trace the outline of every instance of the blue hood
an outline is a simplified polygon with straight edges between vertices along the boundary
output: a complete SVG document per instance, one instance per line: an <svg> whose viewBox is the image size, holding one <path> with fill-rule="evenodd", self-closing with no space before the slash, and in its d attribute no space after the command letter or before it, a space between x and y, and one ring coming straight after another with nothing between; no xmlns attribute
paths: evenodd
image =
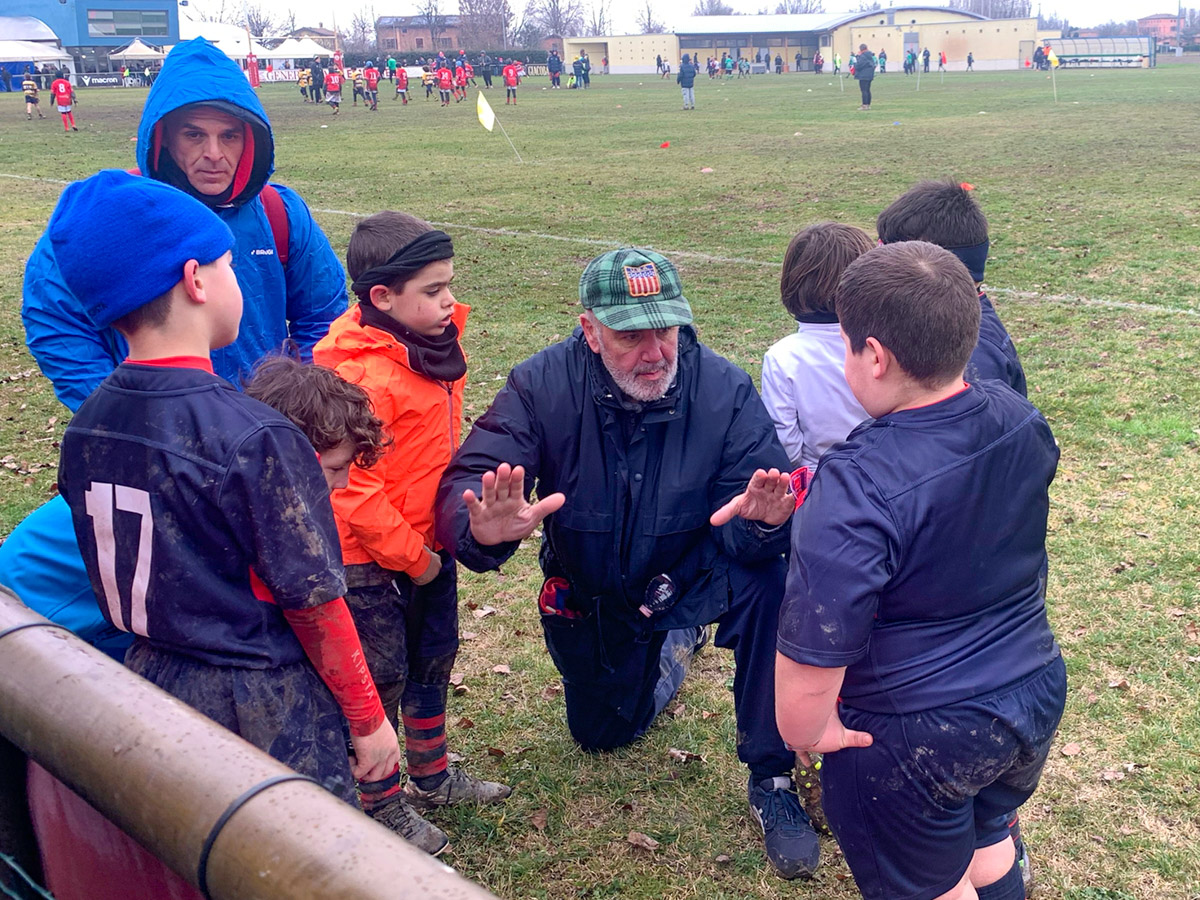
<svg viewBox="0 0 1200 900"><path fill-rule="evenodd" d="M255 92L240 67L213 44L202 37L177 44L168 55L148 95L138 130L137 161L141 173L181 188L210 206L238 206L256 197L273 171L273 138L266 114ZM248 125L253 154L243 178L235 180L234 190L220 197L206 196L194 190L163 148L155 152L155 133L162 119L175 110L199 102L240 119Z"/></svg>

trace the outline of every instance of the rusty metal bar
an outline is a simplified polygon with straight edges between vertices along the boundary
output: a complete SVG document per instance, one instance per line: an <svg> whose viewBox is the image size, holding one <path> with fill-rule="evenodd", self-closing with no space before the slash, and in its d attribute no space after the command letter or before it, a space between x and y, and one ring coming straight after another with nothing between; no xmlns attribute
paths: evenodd
<svg viewBox="0 0 1200 900"><path fill-rule="evenodd" d="M198 865L206 838L235 799L266 780L294 773L286 767L60 628L22 627L46 621L0 587L0 733L71 788L190 883L198 886ZM495 900L491 895L311 782L287 780L255 793L232 814L213 842L206 867L208 892L214 900L423 900Z"/></svg>

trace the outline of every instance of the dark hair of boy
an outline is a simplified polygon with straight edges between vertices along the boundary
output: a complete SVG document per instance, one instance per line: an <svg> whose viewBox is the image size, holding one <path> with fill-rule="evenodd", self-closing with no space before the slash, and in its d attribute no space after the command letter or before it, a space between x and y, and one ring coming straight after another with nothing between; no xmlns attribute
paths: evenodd
<svg viewBox="0 0 1200 900"><path fill-rule="evenodd" d="M920 182L902 195L878 215L876 226L879 239L885 244L901 241L926 241L944 247L965 247L979 244L988 239L988 224L982 209L969 191L960 184L949 180L941 181L928 180Z"/></svg>
<svg viewBox="0 0 1200 900"><path fill-rule="evenodd" d="M245 388L246 395L273 408L294 423L305 435L318 453L324 453L349 440L355 447L354 461L360 468L369 468L377 462L390 442L384 437L381 421L373 413L373 407L368 395L361 387L347 382L331 369L315 364L306 364L287 356L268 356L259 362Z"/></svg>
<svg viewBox="0 0 1200 900"><path fill-rule="evenodd" d="M424 233L434 230L429 223L409 214L395 211L382 211L361 220L352 232L347 249L347 268L351 281L355 281L369 269L386 264L395 253ZM415 273L406 277L400 277L387 287L398 293Z"/></svg>
<svg viewBox="0 0 1200 900"><path fill-rule="evenodd" d="M873 243L865 231L855 226L826 222L808 226L797 234L790 243L785 254L781 279L781 295L783 306L794 317L815 313L835 313L834 297L839 280L846 267L864 253L872 249Z"/></svg>
<svg viewBox="0 0 1200 900"><path fill-rule="evenodd" d="M167 323L172 309L173 289L112 322L112 327L124 336L134 334L146 328L160 328Z"/></svg>
<svg viewBox="0 0 1200 900"><path fill-rule="evenodd" d="M929 242L909 241L876 247L853 262L844 273L838 287L835 302L840 324L855 355L863 350L870 336L891 352L905 373L929 390L961 377L977 342L981 314L975 284L965 266L952 253Z"/></svg>

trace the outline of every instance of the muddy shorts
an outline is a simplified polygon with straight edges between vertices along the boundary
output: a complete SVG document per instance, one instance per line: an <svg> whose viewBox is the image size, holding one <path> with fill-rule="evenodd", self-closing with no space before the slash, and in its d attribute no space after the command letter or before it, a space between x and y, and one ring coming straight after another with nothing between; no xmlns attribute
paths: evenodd
<svg viewBox="0 0 1200 900"><path fill-rule="evenodd" d="M873 746L825 754L822 772L823 805L830 824L865 900L932 900L954 887L965 873L974 851L1006 839L1010 814L1026 801L1036 788L1065 705L1066 671L1061 657L1041 669L998 690L964 702L911 714L875 714L844 707L839 711L845 727L873 734Z"/></svg>
<svg viewBox="0 0 1200 900"><path fill-rule="evenodd" d="M357 807L355 784L348 761L347 742L349 735L343 715L331 693L309 661L263 669L215 665L155 647L139 637L127 652L125 663L130 669L297 772L313 778L333 794Z"/></svg>

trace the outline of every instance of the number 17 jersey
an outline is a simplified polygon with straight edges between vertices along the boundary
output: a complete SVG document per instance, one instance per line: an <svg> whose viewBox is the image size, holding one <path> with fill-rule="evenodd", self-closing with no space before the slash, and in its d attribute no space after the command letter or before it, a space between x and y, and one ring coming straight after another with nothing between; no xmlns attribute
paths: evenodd
<svg viewBox="0 0 1200 900"><path fill-rule="evenodd" d="M156 646L217 665L263 668L299 662L305 654L280 610L313 607L342 596L345 589L339 544L325 481L314 451L302 433L278 412L237 392L229 383L201 369L125 362L112 372L80 408L63 435L58 484L69 506L84 562L104 616L116 627L146 637Z"/></svg>

